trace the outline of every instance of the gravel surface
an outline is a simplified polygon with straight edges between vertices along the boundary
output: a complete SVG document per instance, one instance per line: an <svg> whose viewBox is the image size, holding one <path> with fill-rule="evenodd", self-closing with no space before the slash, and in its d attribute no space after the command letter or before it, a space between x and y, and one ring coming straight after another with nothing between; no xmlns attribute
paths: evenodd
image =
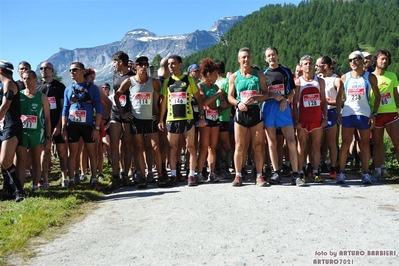
<svg viewBox="0 0 399 266"><path fill-rule="evenodd" d="M354 176L344 185L337 185L327 179L323 184L310 184L306 187L289 186L289 179L284 179L284 184L263 188L255 186L253 181L247 180L242 187L232 187L229 181L213 184L205 184L194 188L183 185L171 188L158 188L153 183L147 189L127 188L117 190L113 193L104 197L99 208L82 221L69 227L67 233L52 241L39 247L37 257L25 262L24 265L200 265L321 265L327 264L340 265L399 265L399 236L398 187L388 185L376 184L369 186L361 185L360 176Z"/></svg>

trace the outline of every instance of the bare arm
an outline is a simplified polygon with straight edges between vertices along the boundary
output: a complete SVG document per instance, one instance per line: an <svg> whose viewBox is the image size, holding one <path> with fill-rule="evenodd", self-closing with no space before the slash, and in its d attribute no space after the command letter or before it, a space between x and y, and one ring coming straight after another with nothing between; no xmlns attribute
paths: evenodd
<svg viewBox="0 0 399 266"><path fill-rule="evenodd" d="M128 78L124 80L117 91L115 92L114 99L116 105L119 111L121 118L125 118L126 115L120 103L119 99L121 95L123 95L130 86L131 84L130 78Z"/></svg>
<svg viewBox="0 0 399 266"><path fill-rule="evenodd" d="M7 99L6 94L9 91L13 93L13 95L16 95L18 92L19 94L18 89L14 82L12 82L9 80L7 80L7 81L3 83L3 89L4 95L2 100L2 104L0 107L0 120L3 119L9 108L12 102L12 99Z"/></svg>

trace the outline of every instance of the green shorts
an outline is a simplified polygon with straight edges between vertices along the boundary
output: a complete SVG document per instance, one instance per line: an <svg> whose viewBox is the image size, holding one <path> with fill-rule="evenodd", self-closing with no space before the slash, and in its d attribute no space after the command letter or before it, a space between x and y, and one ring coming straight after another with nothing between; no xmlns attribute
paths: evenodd
<svg viewBox="0 0 399 266"><path fill-rule="evenodd" d="M44 143L45 139L45 133L44 129L41 129L37 130L23 130L23 134L22 139L21 146L28 148L36 147L37 146Z"/></svg>

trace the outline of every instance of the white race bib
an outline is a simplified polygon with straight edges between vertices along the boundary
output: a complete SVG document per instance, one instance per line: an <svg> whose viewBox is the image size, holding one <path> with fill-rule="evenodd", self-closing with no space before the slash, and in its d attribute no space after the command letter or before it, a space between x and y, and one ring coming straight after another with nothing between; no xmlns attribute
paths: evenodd
<svg viewBox="0 0 399 266"><path fill-rule="evenodd" d="M170 94L171 104L172 105L178 105L187 104L187 97L186 92L173 92Z"/></svg>
<svg viewBox="0 0 399 266"><path fill-rule="evenodd" d="M247 91L242 91L240 94L241 102L245 103L249 99L254 96L258 95L258 92L255 90L245 90Z"/></svg>
<svg viewBox="0 0 399 266"><path fill-rule="evenodd" d="M284 84L278 84L274 85L270 85L269 88L269 92L273 93L278 94L284 95L285 91L284 88Z"/></svg>
<svg viewBox="0 0 399 266"><path fill-rule="evenodd" d="M23 126L23 128L30 129L37 129L37 116L29 115L21 115L21 119Z"/></svg>
<svg viewBox="0 0 399 266"><path fill-rule="evenodd" d="M86 111L84 110L71 110L69 114L69 120L73 122L80 123L86 123Z"/></svg>
<svg viewBox="0 0 399 266"><path fill-rule="evenodd" d="M214 110L210 109L205 111L205 115L206 119L213 121L217 121L219 118L219 114L218 110Z"/></svg>
<svg viewBox="0 0 399 266"><path fill-rule="evenodd" d="M355 102L353 101L358 101L362 100L363 97L365 97L365 89L363 88L351 88L347 90L348 97L348 101L350 101Z"/></svg>
<svg viewBox="0 0 399 266"><path fill-rule="evenodd" d="M50 106L50 110L56 109L57 108L56 101L55 97L48 97L49 102Z"/></svg>
<svg viewBox="0 0 399 266"><path fill-rule="evenodd" d="M303 101L304 107L311 107L320 106L320 95L317 93L313 94L308 94L303 96Z"/></svg>
<svg viewBox="0 0 399 266"><path fill-rule="evenodd" d="M126 95L121 95L119 98L120 105L123 107L126 105Z"/></svg>
<svg viewBox="0 0 399 266"><path fill-rule="evenodd" d="M134 95L134 100L136 104L143 105L150 105L152 104L152 100L151 93L149 92L139 92Z"/></svg>
<svg viewBox="0 0 399 266"><path fill-rule="evenodd" d="M392 104L392 98L390 92L385 92L387 93L382 93L381 96L381 105L388 105Z"/></svg>

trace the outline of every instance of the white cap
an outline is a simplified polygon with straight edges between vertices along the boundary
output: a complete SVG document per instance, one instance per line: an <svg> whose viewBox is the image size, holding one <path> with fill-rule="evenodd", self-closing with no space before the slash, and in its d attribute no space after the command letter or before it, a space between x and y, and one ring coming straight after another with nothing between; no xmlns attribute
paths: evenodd
<svg viewBox="0 0 399 266"><path fill-rule="evenodd" d="M363 56L366 57L370 56L371 54L368 52L362 52Z"/></svg>
<svg viewBox="0 0 399 266"><path fill-rule="evenodd" d="M364 56L362 52L358 50L354 51L350 54L352 54L354 53L360 56L362 58L364 58Z"/></svg>

